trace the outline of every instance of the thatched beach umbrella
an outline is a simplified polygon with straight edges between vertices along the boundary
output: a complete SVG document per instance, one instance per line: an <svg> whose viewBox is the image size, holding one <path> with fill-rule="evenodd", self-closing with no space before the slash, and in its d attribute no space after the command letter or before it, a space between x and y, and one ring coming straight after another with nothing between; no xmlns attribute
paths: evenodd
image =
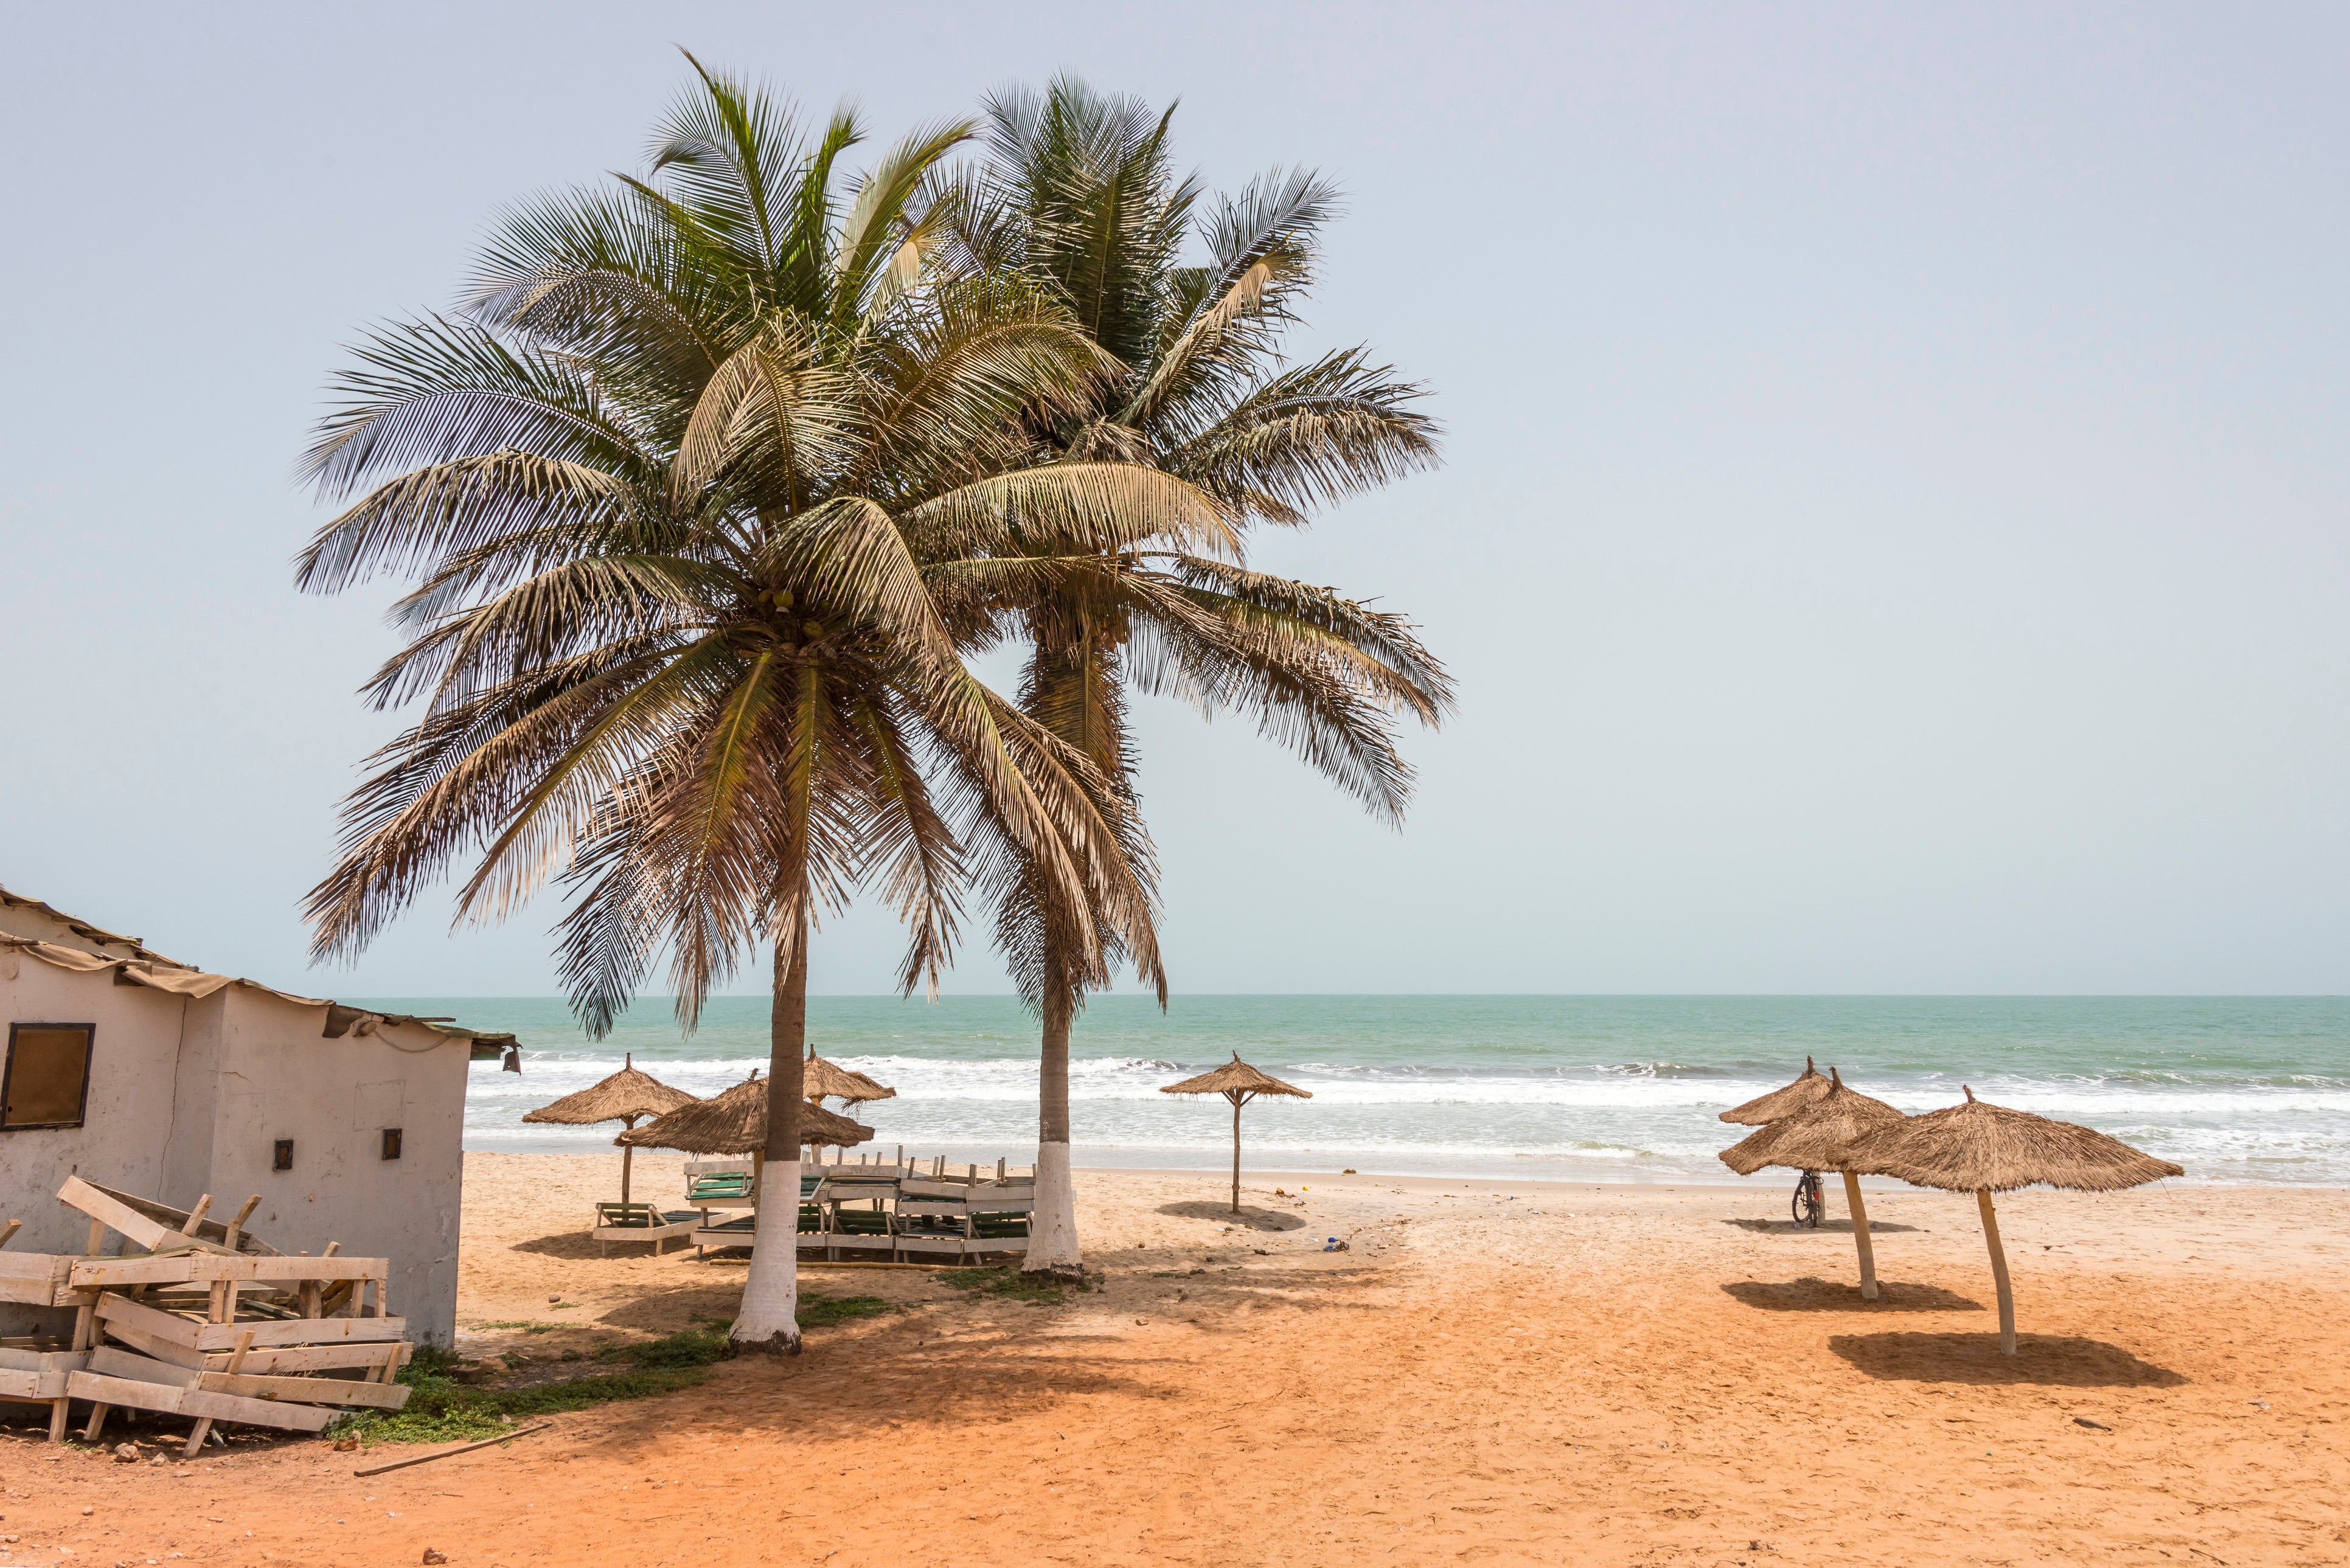
<svg viewBox="0 0 2350 1568"><path fill-rule="evenodd" d="M632 1054L624 1056L624 1068L594 1085L524 1115L524 1122L579 1126L620 1119L631 1130L643 1116L658 1116L696 1101L696 1096L661 1083L632 1066ZM624 1145L621 1200L624 1206L629 1202L633 1148Z"/></svg>
<svg viewBox="0 0 2350 1568"><path fill-rule="evenodd" d="M1719 1155L1724 1163L1742 1176L1773 1166L1806 1171L1835 1168L1841 1171L1854 1226L1863 1299L1877 1300L1878 1294L1868 1222L1856 1173L1846 1163L1845 1147L1865 1134L1907 1118L1895 1107L1843 1085L1838 1073L1832 1067L1830 1091L1804 1109L1766 1125Z"/></svg>
<svg viewBox="0 0 2350 1568"><path fill-rule="evenodd" d="M1238 1214L1241 1153L1241 1108L1250 1099L1263 1094L1274 1094L1301 1097L1312 1097L1312 1094L1274 1078L1241 1061L1235 1051L1232 1062L1211 1072L1160 1089L1162 1093L1187 1095L1221 1094L1232 1104L1233 1163L1232 1190L1232 1210Z"/></svg>
<svg viewBox="0 0 2350 1568"><path fill-rule="evenodd" d="M1813 1058L1807 1055L1804 1072L1788 1085L1718 1115L1722 1123L1761 1127L1795 1113L1827 1095L1832 1085L1829 1077L1817 1074Z"/></svg>
<svg viewBox="0 0 2350 1568"><path fill-rule="evenodd" d="M2017 1354L2012 1287L1991 1194L2039 1184L2090 1191L2119 1190L2184 1173L2182 1166L2158 1159L2091 1129L1979 1101L1965 1085L1966 1103L1888 1124L1861 1137L1842 1152L1850 1168L1863 1174L1888 1175L1918 1186L1976 1193L1997 1292L2002 1355Z"/></svg>
<svg viewBox="0 0 2350 1568"><path fill-rule="evenodd" d="M866 1075L844 1068L816 1054L812 1045L804 1065L804 1096L812 1104L820 1105L824 1098L837 1098L847 1103L871 1102L897 1096L895 1088L883 1085Z"/></svg>
<svg viewBox="0 0 2350 1568"><path fill-rule="evenodd" d="M755 1169L763 1173L768 1127L768 1085L754 1071L750 1078L718 1096L677 1109L642 1127L623 1133L615 1140L624 1146L670 1148L700 1155L751 1153ZM870 1139L874 1130L811 1104L799 1111L803 1143L845 1147Z"/></svg>

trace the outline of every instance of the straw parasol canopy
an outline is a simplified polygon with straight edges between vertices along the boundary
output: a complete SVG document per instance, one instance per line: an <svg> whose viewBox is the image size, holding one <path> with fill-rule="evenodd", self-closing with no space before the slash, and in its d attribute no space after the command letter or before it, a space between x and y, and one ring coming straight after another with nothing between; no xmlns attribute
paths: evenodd
<svg viewBox="0 0 2350 1568"><path fill-rule="evenodd" d="M1845 1147L1873 1130L1908 1119L1897 1108L1844 1085L1836 1069L1831 1067L1829 1092L1791 1115L1767 1124L1719 1155L1724 1163L1742 1177L1772 1165L1808 1172L1831 1168L1842 1171L1848 1210L1852 1218L1864 1300L1879 1299L1869 1223L1856 1173L1846 1164Z"/></svg>
<svg viewBox="0 0 2350 1568"><path fill-rule="evenodd" d="M701 1155L763 1153L767 1142L768 1083L755 1075L719 1096L679 1108L646 1126L620 1134L616 1141L626 1147L663 1147ZM812 1105L800 1111L802 1141L821 1146L850 1146L870 1139L874 1130Z"/></svg>
<svg viewBox="0 0 2350 1568"><path fill-rule="evenodd" d="M639 1118L662 1115L696 1101L696 1096L665 1085L633 1067L632 1054L624 1056L624 1069L589 1087L525 1114L521 1119L525 1122L586 1126L618 1119L632 1130ZM624 1147L620 1201L625 1207L630 1200L632 1148Z"/></svg>
<svg viewBox="0 0 2350 1568"><path fill-rule="evenodd" d="M1793 1115L1827 1094L1831 1085L1829 1077L1817 1074L1813 1058L1807 1055L1804 1072L1786 1085L1719 1114L1719 1121L1732 1125L1761 1126Z"/></svg>
<svg viewBox="0 0 2350 1568"><path fill-rule="evenodd" d="M2101 1132L1977 1100L1967 1087L1965 1103L1908 1118L1872 1133L1848 1151L1858 1170L1891 1176L1914 1185L1956 1191L2008 1191L2036 1184L2088 1191L2119 1190L2185 1173L2181 1166L2151 1157Z"/></svg>
<svg viewBox="0 0 2350 1568"><path fill-rule="evenodd" d="M524 1115L524 1122L585 1125L621 1119L632 1127L639 1117L660 1116L696 1101L694 1096L663 1084L632 1066L632 1054L625 1059L624 1068L594 1085Z"/></svg>
<svg viewBox="0 0 2350 1568"><path fill-rule="evenodd" d="M2091 1129L1979 1101L1964 1085L1965 1103L1884 1126L1860 1137L1844 1151L1850 1168L1861 1173L1889 1175L1915 1185L1976 1193L1997 1291L2002 1355L2017 1354L2012 1284L1998 1229L1992 1193L2039 1184L2091 1191L2119 1190L2184 1173L2182 1166L2158 1159Z"/></svg>
<svg viewBox="0 0 2350 1568"><path fill-rule="evenodd" d="M852 1103L881 1100L897 1096L895 1088L883 1085L866 1075L844 1068L815 1054L812 1046L804 1065L804 1096L813 1104L828 1097Z"/></svg>
<svg viewBox="0 0 2350 1568"><path fill-rule="evenodd" d="M1844 1169L1844 1148L1856 1139L1880 1127L1909 1119L1895 1107L1841 1084L1840 1075L1832 1067L1828 1092L1804 1108L1762 1127L1720 1155L1722 1161L1742 1177L1768 1167L1810 1170Z"/></svg>
<svg viewBox="0 0 2350 1568"><path fill-rule="evenodd" d="M1234 1052L1232 1063L1172 1085L1162 1086L1159 1092L1181 1095L1222 1095L1233 1106L1233 1161L1232 1189L1232 1209L1236 1214L1240 1211L1239 1192L1241 1153L1241 1109L1248 1100L1261 1095L1271 1094L1310 1098L1311 1093L1283 1082L1243 1062Z"/></svg>

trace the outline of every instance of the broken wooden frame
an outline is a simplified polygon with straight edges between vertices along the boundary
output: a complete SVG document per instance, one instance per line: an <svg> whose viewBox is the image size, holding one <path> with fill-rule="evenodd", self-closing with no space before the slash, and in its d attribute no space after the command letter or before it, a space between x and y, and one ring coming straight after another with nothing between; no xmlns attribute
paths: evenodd
<svg viewBox="0 0 2350 1568"><path fill-rule="evenodd" d="M342 1256L332 1242L322 1256L287 1256L243 1228L260 1200L254 1197L227 1222L206 1221L210 1195L186 1211L70 1176L57 1197L92 1220L88 1248L82 1256L0 1252L0 1300L76 1309L72 1341L0 1345L0 1398L49 1403L51 1440L63 1440L72 1398L90 1403L85 1438L97 1441L114 1406L189 1416L194 1423L186 1450L192 1457L217 1420L316 1432L350 1407L400 1410L411 1394L394 1376L412 1354L404 1320L389 1313L389 1260ZM145 1255L101 1256L104 1234L117 1231Z"/></svg>

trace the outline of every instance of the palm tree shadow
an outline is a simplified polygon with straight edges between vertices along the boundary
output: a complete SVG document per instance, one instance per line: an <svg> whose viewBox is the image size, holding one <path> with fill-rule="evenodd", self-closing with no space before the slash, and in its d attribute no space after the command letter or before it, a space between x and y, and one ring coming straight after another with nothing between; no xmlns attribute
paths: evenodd
<svg viewBox="0 0 2350 1568"><path fill-rule="evenodd" d="M1194 1218L1221 1220L1263 1231L1292 1231L1304 1228L1307 1222L1302 1215L1244 1205L1235 1213L1229 1202L1202 1199L1173 1202L1159 1206L1155 1212L1173 1217Z"/></svg>
<svg viewBox="0 0 2350 1568"><path fill-rule="evenodd" d="M1879 1281L1880 1298L1874 1302L1863 1299L1856 1285L1841 1284L1809 1276L1785 1282L1750 1281L1724 1282L1721 1290L1746 1305L1769 1312L1943 1312L1984 1310L1981 1303L1939 1287L1926 1284Z"/></svg>
<svg viewBox="0 0 2350 1568"><path fill-rule="evenodd" d="M1801 1225L1791 1220L1748 1219L1727 1219L1724 1223L1758 1234L1783 1235L1812 1231L1852 1235L1854 1228L1850 1219L1826 1220L1818 1227ZM1868 1229L1872 1235L1914 1231L1918 1228L1909 1225L1871 1219Z"/></svg>
<svg viewBox="0 0 2350 1568"><path fill-rule="evenodd" d="M553 1234L514 1243L510 1250L518 1252L564 1259L594 1259L600 1255L596 1241L582 1229L566 1233Z"/></svg>
<svg viewBox="0 0 2350 1568"><path fill-rule="evenodd" d="M1970 1384L1982 1386L2049 1386L2076 1387L2170 1387L2187 1384L2187 1376L2144 1361L2122 1347L2087 1337L2019 1334L2019 1353L2012 1357L2001 1355L1996 1333L1890 1333L1830 1336L1829 1349L1864 1373L1877 1379Z"/></svg>

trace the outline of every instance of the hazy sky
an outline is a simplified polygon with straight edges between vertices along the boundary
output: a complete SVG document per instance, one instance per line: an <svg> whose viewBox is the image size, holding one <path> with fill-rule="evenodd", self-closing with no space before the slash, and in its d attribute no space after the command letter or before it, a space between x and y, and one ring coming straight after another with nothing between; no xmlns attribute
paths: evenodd
<svg viewBox="0 0 2350 1568"><path fill-rule="evenodd" d="M2333 992L2350 990L2350 629L2345 463L2350 15L2338 7L1026 6L562 5L7 8L0 68L8 342L0 385L0 881L209 966L342 995L547 993L549 900L507 928L448 935L445 901L422 904L352 972L306 972L298 900L331 858L334 803L395 723L353 693L393 644L376 596L296 597L287 561L323 514L289 477L341 347L372 320L447 304L502 202L638 164L650 121L686 76L673 46L784 85L813 110L858 99L881 140L1056 69L1180 108L1179 152L1222 186L1271 164L1314 164L1349 191L1303 348L1363 339L1435 389L1448 466L1257 548L1255 562L1409 610L1461 682L1459 719L1409 742L1422 792L1403 834L1378 827L1244 723L1152 708L1141 723L1146 804L1165 863L1166 941L1176 987L1194 992ZM898 951L889 920L863 909L818 940L817 991L884 992ZM967 947L953 989L1005 988L983 940Z"/></svg>

